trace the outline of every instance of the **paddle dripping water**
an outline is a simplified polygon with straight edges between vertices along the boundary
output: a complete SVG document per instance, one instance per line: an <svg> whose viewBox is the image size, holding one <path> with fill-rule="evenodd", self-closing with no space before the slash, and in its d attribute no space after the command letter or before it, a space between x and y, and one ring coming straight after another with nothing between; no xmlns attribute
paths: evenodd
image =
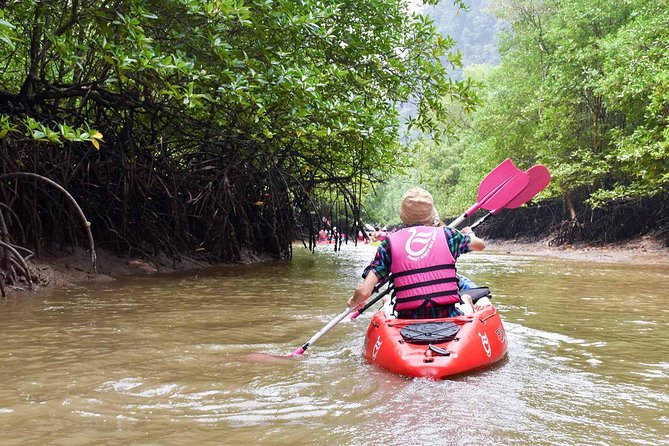
<svg viewBox="0 0 669 446"><path fill-rule="evenodd" d="M374 249L348 246L337 254L326 246L312 254L296 245L294 261L225 268L178 276L149 276L0 302L0 322L4 335L0 347L0 426L3 444L131 444L192 445L215 444L311 445L490 444L668 444L669 376L666 298L669 293L668 267L606 265L482 253L463 255L458 268L481 285L489 285L507 331L508 359L485 371L444 381L403 378L366 363L362 357L363 339L376 306L352 323L340 323L299 359L260 361L247 355L255 351L287 354L340 313Z"/></svg>

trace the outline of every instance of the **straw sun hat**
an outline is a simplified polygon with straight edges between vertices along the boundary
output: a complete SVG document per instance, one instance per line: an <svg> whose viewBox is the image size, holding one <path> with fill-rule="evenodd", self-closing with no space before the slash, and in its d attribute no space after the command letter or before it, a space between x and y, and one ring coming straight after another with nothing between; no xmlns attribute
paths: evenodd
<svg viewBox="0 0 669 446"><path fill-rule="evenodd" d="M431 226L437 224L439 220L439 216L434 206L433 198L429 192L419 187L414 187L404 193L400 206L400 217L404 224L409 225L414 225L419 224Z"/></svg>

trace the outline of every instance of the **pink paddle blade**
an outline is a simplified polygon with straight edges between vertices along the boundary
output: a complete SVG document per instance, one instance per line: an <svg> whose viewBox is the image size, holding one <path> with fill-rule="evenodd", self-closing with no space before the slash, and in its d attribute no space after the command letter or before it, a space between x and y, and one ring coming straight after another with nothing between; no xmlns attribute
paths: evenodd
<svg viewBox="0 0 669 446"><path fill-rule="evenodd" d="M306 350L302 347L298 347L290 356L292 357L297 356L302 356L305 351Z"/></svg>
<svg viewBox="0 0 669 446"><path fill-rule="evenodd" d="M545 189L549 183L551 178L549 171L544 165L538 164L525 171L529 176L529 184L515 197L504 206L506 208L517 208L533 198L539 193Z"/></svg>
<svg viewBox="0 0 669 446"><path fill-rule="evenodd" d="M492 192L492 194L481 202L481 208L488 210L495 210L503 208L528 186L530 179L529 174L519 171L508 180L497 190Z"/></svg>
<svg viewBox="0 0 669 446"><path fill-rule="evenodd" d="M477 201L459 217L449 225L454 227L460 224L464 219L473 215L479 208L490 209L490 204L483 206L493 198L492 205L497 205L502 202L505 198L511 199L512 197L507 197L508 192L499 193L501 190L508 191L507 184L518 175L520 175L524 173L514 165L510 159L507 159L494 169L481 181L478 192ZM510 186L515 188L522 180L517 178Z"/></svg>
<svg viewBox="0 0 669 446"><path fill-rule="evenodd" d="M477 201L479 202L487 196L506 181L518 173L523 172L515 166L511 159L506 159L494 169L481 181L478 192Z"/></svg>

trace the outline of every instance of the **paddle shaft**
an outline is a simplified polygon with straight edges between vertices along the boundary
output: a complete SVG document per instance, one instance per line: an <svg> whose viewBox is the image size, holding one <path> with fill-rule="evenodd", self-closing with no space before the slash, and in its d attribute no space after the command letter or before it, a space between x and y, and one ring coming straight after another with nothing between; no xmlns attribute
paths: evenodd
<svg viewBox="0 0 669 446"><path fill-rule="evenodd" d="M449 226L452 227L456 227L469 217L481 207L485 202L491 198L498 192L508 183L511 178L508 178L487 194L485 195L483 199L478 201L453 221Z"/></svg>
<svg viewBox="0 0 669 446"><path fill-rule="evenodd" d="M332 320L305 343L299 348L294 351L291 356L296 356L301 355L313 344L342 320L351 313L355 311L355 308L348 308L345 310Z"/></svg>
<svg viewBox="0 0 669 446"><path fill-rule="evenodd" d="M471 216L485 204L485 202L489 200L505 186L513 177L510 177L503 181L494 188L489 192L480 200L473 204L470 208L465 211L457 218L451 222L450 227L454 228Z"/></svg>
<svg viewBox="0 0 669 446"><path fill-rule="evenodd" d="M290 356L297 356L301 355L312 345L319 339L350 314L360 311L354 307L352 308L348 308L338 315L300 347L293 352ZM382 293L380 293L372 299L365 305L364 309L368 308L389 292L390 286ZM378 291L385 282L375 285L375 290L378 294Z"/></svg>
<svg viewBox="0 0 669 446"><path fill-rule="evenodd" d="M470 226L470 228L472 231L486 220L491 216L494 215L493 212L489 212L479 219L474 223Z"/></svg>

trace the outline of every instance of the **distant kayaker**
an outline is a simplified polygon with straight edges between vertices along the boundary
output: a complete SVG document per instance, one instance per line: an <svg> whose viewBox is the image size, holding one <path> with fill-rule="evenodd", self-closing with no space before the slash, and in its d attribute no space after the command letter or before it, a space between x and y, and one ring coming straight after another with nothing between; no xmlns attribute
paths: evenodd
<svg viewBox="0 0 669 446"><path fill-rule="evenodd" d="M388 235L388 234L384 227L383 229L377 230L376 235L376 237L375 237L377 241L382 242L386 239Z"/></svg>
<svg viewBox="0 0 669 446"><path fill-rule="evenodd" d="M454 306L460 301L458 294L458 280L454 264L459 255L471 251L482 251L485 247L484 241L476 236L468 226L461 231L454 228L439 227L440 222L431 194L422 188L415 187L404 193L400 206L400 218L407 227L388 235L378 248L375 257L363 273L363 281L356 289L348 302L350 308L361 306L371 295L376 284L385 279L392 273L396 296L394 310L397 317L415 319L452 317L463 313Z"/></svg>

